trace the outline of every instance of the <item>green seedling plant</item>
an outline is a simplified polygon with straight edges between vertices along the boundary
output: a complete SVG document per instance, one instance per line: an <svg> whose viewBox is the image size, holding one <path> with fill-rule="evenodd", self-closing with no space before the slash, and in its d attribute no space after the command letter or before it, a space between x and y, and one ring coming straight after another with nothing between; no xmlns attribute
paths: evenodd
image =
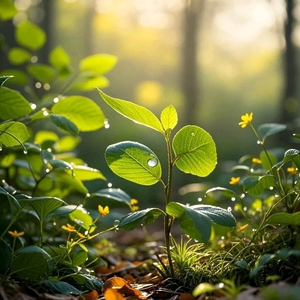
<svg viewBox="0 0 300 300"><path fill-rule="evenodd" d="M57 293L78 295L90 290L100 290L103 282L94 276L89 266L99 263L99 259L88 250L88 244L105 230L95 231L109 212L108 207L99 205L98 210L88 210L83 206L89 197L89 192L84 183L91 180L107 181L105 177L99 170L90 167L80 158L76 156L76 148L80 141L80 132L90 132L106 127L107 122L101 108L91 99L75 93L91 91L95 85L105 88L110 82L104 75L113 68L117 60L115 56L107 54L96 54L83 58L77 67L72 65L71 58L62 46L58 46L51 50L48 59L48 63L40 63L39 52L46 43L46 34L40 27L29 21L22 21L15 26L15 39L17 46L12 48L6 42L5 37L1 36L1 49L12 68L1 70L0 78L0 217L0 283L16 282L33 287L42 287L47 290ZM0 3L0 21L5 22L14 17L18 12L11 0Z"/></svg>
<svg viewBox="0 0 300 300"><path fill-rule="evenodd" d="M163 180L161 164L157 155L149 147L134 141L124 141L111 145L106 149L105 156L109 168L117 175L127 180L138 184L147 186L160 183L164 191L165 199L165 210L158 208L150 208L130 213L116 222L119 229L131 230L142 224L146 225L152 223L161 215L164 219L164 225L165 245L168 259L169 275L173 278L175 273L171 253L171 230L174 221L177 217L180 226L189 237L199 241L208 242L211 235L211 222L228 227L235 227L235 219L231 213L222 208L209 205L186 205L173 201L171 195L173 179L173 171L174 167L185 173L203 177L208 176L214 169L217 162L216 146L210 134L200 127L193 125L187 125L180 129L172 136L173 131L178 121L177 111L171 104L162 111L159 120L149 109L131 102L110 97L98 89L99 93L104 101L118 113L135 122L156 131L163 136L167 153L167 177Z"/></svg>
<svg viewBox="0 0 300 300"><path fill-rule="evenodd" d="M220 194L222 199L227 198L233 200L235 213L241 219L235 236L240 237L240 242L235 244L229 252L233 258L230 263L235 265L241 270L248 270L250 280L257 282L265 282L268 276L278 275L283 270L292 277L291 273L299 274L299 270L295 267L292 273L291 265L299 262L299 226L300 222L299 201L299 175L300 159L299 150L295 149L282 150L282 148L266 149L266 139L287 129L283 124L270 123L261 125L256 129L253 124L253 113L243 115L239 124L242 128L251 127L258 144L262 149L258 156L246 155L239 160L239 164L232 169L234 175L229 182L235 189L220 187L210 189L206 192L206 196L217 198ZM261 281L260 274L264 274L265 278ZM294 138L299 138L299 134L293 134Z"/></svg>

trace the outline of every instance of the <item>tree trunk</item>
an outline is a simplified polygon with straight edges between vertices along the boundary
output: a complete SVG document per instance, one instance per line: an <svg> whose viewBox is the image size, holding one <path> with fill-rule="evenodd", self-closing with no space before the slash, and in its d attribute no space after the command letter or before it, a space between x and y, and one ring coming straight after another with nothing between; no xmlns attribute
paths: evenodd
<svg viewBox="0 0 300 300"><path fill-rule="evenodd" d="M182 89L184 97L185 102L185 109L184 124L197 124L197 104L199 101L199 91L198 87L199 85L197 56L198 48L198 32L200 20L200 13L203 11L205 0L186 0L183 16L183 30L182 59Z"/></svg>
<svg viewBox="0 0 300 300"><path fill-rule="evenodd" d="M280 111L279 122L286 124L293 121L293 119L297 116L299 111L296 99L297 93L297 69L296 50L292 38L295 25L295 20L293 14L294 9L295 5L295 0L286 0L286 18L284 28L285 47L283 55L283 66L284 86L283 95L280 106Z"/></svg>

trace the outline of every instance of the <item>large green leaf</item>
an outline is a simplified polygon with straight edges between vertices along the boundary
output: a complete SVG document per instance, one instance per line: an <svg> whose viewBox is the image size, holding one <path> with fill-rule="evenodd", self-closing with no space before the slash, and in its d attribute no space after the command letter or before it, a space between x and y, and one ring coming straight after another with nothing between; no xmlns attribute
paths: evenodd
<svg viewBox="0 0 300 300"><path fill-rule="evenodd" d="M63 48L62 46L58 46L52 50L49 55L49 61L51 65L57 69L61 69L65 67L69 66L70 62L70 58L68 54Z"/></svg>
<svg viewBox="0 0 300 300"><path fill-rule="evenodd" d="M79 132L78 127L72 121L65 117L57 114L51 114L50 117L52 122L58 127L63 130L71 133L72 134L77 135Z"/></svg>
<svg viewBox="0 0 300 300"><path fill-rule="evenodd" d="M296 212L291 214L289 213L276 213L272 215L267 219L266 223L271 224L277 224L290 225L294 225L296 226L300 224L300 212Z"/></svg>
<svg viewBox="0 0 300 300"><path fill-rule="evenodd" d="M8 268L11 260L11 249L7 243L3 240L0 240L0 273L2 274L6 274Z"/></svg>
<svg viewBox="0 0 300 300"><path fill-rule="evenodd" d="M55 70L51 67L47 65L43 64L31 64L27 66L27 72L34 78L39 81L43 83L50 83L53 79L55 75Z"/></svg>
<svg viewBox="0 0 300 300"><path fill-rule="evenodd" d="M103 189L91 194L89 198L91 200L96 200L98 204L102 205L103 207L107 206L111 207L126 206L130 208L131 210L131 206L130 202L131 198L127 193L122 190L118 188L106 188L108 189Z"/></svg>
<svg viewBox="0 0 300 300"><path fill-rule="evenodd" d="M144 210L143 210L131 213L130 213L121 219L118 225L118 228L121 228L127 230L132 230L137 227L142 225L146 225L152 223L161 215L165 213L161 210L157 208L149 208Z"/></svg>
<svg viewBox="0 0 300 300"><path fill-rule="evenodd" d="M0 20L2 21L6 21L14 17L18 11L17 10L14 5L14 2L11 0L1 0L0 3Z"/></svg>
<svg viewBox="0 0 300 300"><path fill-rule="evenodd" d="M6 146L10 147L14 146L21 145L29 138L29 134L27 128L23 123L10 121L11 122L7 122L0 124L0 142Z"/></svg>
<svg viewBox="0 0 300 300"><path fill-rule="evenodd" d="M113 55L107 54L96 54L83 58L85 59L81 60L80 65L79 64L80 71L90 71L98 75L107 73L109 71L114 67L117 61L117 57Z"/></svg>
<svg viewBox="0 0 300 300"><path fill-rule="evenodd" d="M16 119L26 115L33 111L28 101L19 93L11 89L5 87L1 87L0 92L0 119L4 120L7 119Z"/></svg>
<svg viewBox="0 0 300 300"><path fill-rule="evenodd" d="M45 280L44 279L43 283L54 292L56 292L63 295L71 294L78 295L82 294L83 292L79 290L70 284L66 282L61 281Z"/></svg>
<svg viewBox="0 0 300 300"><path fill-rule="evenodd" d="M178 120L178 117L177 112L174 106L172 105L167 106L169 107L164 108L162 112L160 117L162 125L165 130L172 129L170 130L174 129L177 124Z"/></svg>
<svg viewBox="0 0 300 300"><path fill-rule="evenodd" d="M192 238L201 241L208 242L210 238L211 234L211 219L200 211L194 210L192 207L186 206L180 203L174 202L169 202L166 207L166 212L171 216L179 219L179 224L183 231Z"/></svg>
<svg viewBox="0 0 300 300"><path fill-rule="evenodd" d="M278 133L283 131L286 129L286 125L273 123L269 123L267 124L263 124L258 127L258 133L263 142L264 142L267 137Z"/></svg>
<svg viewBox="0 0 300 300"><path fill-rule="evenodd" d="M97 179L106 180L106 179L102 173L98 170L87 166L73 165L73 168L74 176L80 180L85 181L93 180Z"/></svg>
<svg viewBox="0 0 300 300"><path fill-rule="evenodd" d="M263 193L264 189L273 189L276 183L274 177L270 175L266 175L264 176L259 176L261 177L255 176L251 176L244 179L243 182L244 190L250 194L250 195L257 196Z"/></svg>
<svg viewBox="0 0 300 300"><path fill-rule="evenodd" d="M19 45L23 46L31 50L37 50L43 47L46 41L46 35L44 31L41 28L34 24L29 21L23 21L17 25L16 30L15 36L17 41Z"/></svg>
<svg viewBox="0 0 300 300"><path fill-rule="evenodd" d="M20 200L20 201L29 203L30 204L37 214L40 220L43 221L50 213L54 211L65 203L64 201L58 198L54 197L32 197L34 198Z"/></svg>
<svg viewBox="0 0 300 300"><path fill-rule="evenodd" d="M144 107L131 102L111 97L107 95L98 89L98 91L104 101L112 108L117 112L125 117L130 119L135 122L140 124L151 128L160 132L164 133L162 126L158 118L149 110Z"/></svg>
<svg viewBox="0 0 300 300"><path fill-rule="evenodd" d="M11 64L15 65L19 65L30 61L32 54L26 50L22 48L16 47L10 49L8 54L8 58Z"/></svg>
<svg viewBox="0 0 300 300"><path fill-rule="evenodd" d="M175 156L175 165L183 172L192 174L197 176L204 177L208 175L213 171L215 167L217 162L217 158L216 147L211 135L201 128L197 126L192 125L188 125L179 130L174 137L172 145Z"/></svg>
<svg viewBox="0 0 300 300"><path fill-rule="evenodd" d="M54 104L51 111L55 114L61 115L72 121L76 125L80 131L93 131L98 129L104 126L105 117L103 113L97 104L88 98L81 96L68 96L68 97L61 99L58 103Z"/></svg>
<svg viewBox="0 0 300 300"><path fill-rule="evenodd" d="M38 281L43 278L47 276L48 267L48 263L51 259L50 255L45 251L41 248L36 246L27 246L20 251L17 256L12 262L11 267L11 274L17 274L20 278L29 280L34 281Z"/></svg>
<svg viewBox="0 0 300 300"><path fill-rule="evenodd" d="M113 172L119 176L127 180L143 185L152 185L156 183L160 180L162 174L161 165L158 158L152 150L145 146L136 142L127 141L111 145L106 149L105 156L108 165Z"/></svg>
<svg viewBox="0 0 300 300"><path fill-rule="evenodd" d="M215 206L208 205L204 205L198 204L200 205L195 205L191 206L191 208L206 215L207 216L216 224L228 227L235 227L236 225L236 221L232 214L228 211L225 209Z"/></svg>

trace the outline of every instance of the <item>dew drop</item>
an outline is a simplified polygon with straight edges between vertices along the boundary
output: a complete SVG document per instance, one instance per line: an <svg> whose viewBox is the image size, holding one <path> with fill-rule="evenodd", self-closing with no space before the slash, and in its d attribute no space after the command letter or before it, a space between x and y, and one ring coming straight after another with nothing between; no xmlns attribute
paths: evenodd
<svg viewBox="0 0 300 300"><path fill-rule="evenodd" d="M142 227L145 225L143 224L139 225Z"/></svg>
<svg viewBox="0 0 300 300"><path fill-rule="evenodd" d="M86 195L87 198L91 196L90 192L89 194L88 192Z"/></svg>
<svg viewBox="0 0 300 300"><path fill-rule="evenodd" d="M105 124L104 127L106 129L110 128L110 124Z"/></svg>
<svg viewBox="0 0 300 300"><path fill-rule="evenodd" d="M22 152L26 155L28 152L29 151L25 150Z"/></svg>
<svg viewBox="0 0 300 300"><path fill-rule="evenodd" d="M47 173L51 172L49 171L51 170L47 168L45 171Z"/></svg>
<svg viewBox="0 0 300 300"><path fill-rule="evenodd" d="M275 194L274 197L277 198L280 196L277 194Z"/></svg>
<svg viewBox="0 0 300 300"><path fill-rule="evenodd" d="M36 63L38 61L38 57L36 56L32 56L31 59L31 63Z"/></svg>
<svg viewBox="0 0 300 300"><path fill-rule="evenodd" d="M148 159L147 163L149 167L153 167L157 166L158 162L159 161L155 158L151 158L149 159Z"/></svg>
<svg viewBox="0 0 300 300"><path fill-rule="evenodd" d="M255 230L257 229L252 229L253 232L257 231Z"/></svg>
<svg viewBox="0 0 300 300"><path fill-rule="evenodd" d="M43 113L44 116L48 116L49 114L50 113L46 110L44 110Z"/></svg>
<svg viewBox="0 0 300 300"><path fill-rule="evenodd" d="M254 171L253 167L252 169L251 167L250 172L253 173Z"/></svg>
<svg viewBox="0 0 300 300"><path fill-rule="evenodd" d="M36 82L35 85L36 88L39 89L43 86L42 85L40 82Z"/></svg>
<svg viewBox="0 0 300 300"><path fill-rule="evenodd" d="M53 222L53 226L56 226L57 223L55 222Z"/></svg>
<svg viewBox="0 0 300 300"><path fill-rule="evenodd" d="M44 90L46 90L46 91L50 90L51 87L50 84L46 83L43 85Z"/></svg>
<svg viewBox="0 0 300 300"><path fill-rule="evenodd" d="M245 205L243 208L244 211L247 211L247 207Z"/></svg>
<svg viewBox="0 0 300 300"><path fill-rule="evenodd" d="M203 200L200 196L197 200L199 201L197 202L201 202Z"/></svg>
<svg viewBox="0 0 300 300"><path fill-rule="evenodd" d="M185 204L187 205L185 206L190 207L190 204L188 203Z"/></svg>
<svg viewBox="0 0 300 300"><path fill-rule="evenodd" d="M120 230L119 229L117 226L115 229L115 233L116 233Z"/></svg>
<svg viewBox="0 0 300 300"><path fill-rule="evenodd" d="M112 183L108 183L108 185L107 185L109 188L112 187Z"/></svg>
<svg viewBox="0 0 300 300"><path fill-rule="evenodd" d="M59 102L59 98L57 97L56 96L53 100L54 103L58 103Z"/></svg>
<svg viewBox="0 0 300 300"><path fill-rule="evenodd" d="M119 227L118 226L120 222L119 220L115 220L113 223L114 228L115 227Z"/></svg>
<svg viewBox="0 0 300 300"><path fill-rule="evenodd" d="M240 196L240 199L242 199L246 196L245 195L243 192Z"/></svg>
<svg viewBox="0 0 300 300"><path fill-rule="evenodd" d="M221 236L221 239L224 240L226 238L223 236Z"/></svg>
<svg viewBox="0 0 300 300"><path fill-rule="evenodd" d="M194 242L197 243L200 241L196 239L195 240L194 238Z"/></svg>
<svg viewBox="0 0 300 300"><path fill-rule="evenodd" d="M235 197L232 197L231 200L232 201L234 202L236 199Z"/></svg>
<svg viewBox="0 0 300 300"><path fill-rule="evenodd" d="M275 188L272 186L268 188L271 190L273 190Z"/></svg>
<svg viewBox="0 0 300 300"><path fill-rule="evenodd" d="M32 110L35 110L37 106L35 105L37 104L31 103L30 105Z"/></svg>
<svg viewBox="0 0 300 300"><path fill-rule="evenodd" d="M193 136L194 138L195 134L194 131L193 133L192 131L191 136Z"/></svg>
<svg viewBox="0 0 300 300"><path fill-rule="evenodd" d="M232 210L231 206L230 208L229 206L227 209L228 212L231 212Z"/></svg>
<svg viewBox="0 0 300 300"><path fill-rule="evenodd" d="M3 150L0 146L0 151L2 151Z"/></svg>
<svg viewBox="0 0 300 300"><path fill-rule="evenodd" d="M261 140L260 142L258 139L257 144L261 144Z"/></svg>
<svg viewBox="0 0 300 300"><path fill-rule="evenodd" d="M85 230L84 235L88 235L88 233L90 232L86 231Z"/></svg>

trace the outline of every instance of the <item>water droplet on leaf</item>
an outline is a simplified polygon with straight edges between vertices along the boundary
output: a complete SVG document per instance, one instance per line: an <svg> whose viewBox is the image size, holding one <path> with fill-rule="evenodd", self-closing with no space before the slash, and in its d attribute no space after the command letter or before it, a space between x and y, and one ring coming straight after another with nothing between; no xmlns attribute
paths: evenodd
<svg viewBox="0 0 300 300"><path fill-rule="evenodd" d="M28 152L29 151L25 150L22 152L26 155Z"/></svg>
<svg viewBox="0 0 300 300"><path fill-rule="evenodd" d="M112 183L108 183L108 187L112 187Z"/></svg>
<svg viewBox="0 0 300 300"><path fill-rule="evenodd" d="M201 202L202 200L202 198L200 196L197 200L199 201L197 202Z"/></svg>
<svg viewBox="0 0 300 300"><path fill-rule="evenodd" d="M191 136L195 136L195 133L193 132L192 131Z"/></svg>
<svg viewBox="0 0 300 300"><path fill-rule="evenodd" d="M149 167L153 167L157 166L158 162L159 161L155 158L151 158L149 159L148 159L147 163Z"/></svg>
<svg viewBox="0 0 300 300"><path fill-rule="evenodd" d="M232 196L231 201L235 201L236 199L237 198L233 197Z"/></svg>
<svg viewBox="0 0 300 300"><path fill-rule="evenodd" d="M119 225L120 221L119 220L115 220L113 223L113 226L116 227Z"/></svg>

